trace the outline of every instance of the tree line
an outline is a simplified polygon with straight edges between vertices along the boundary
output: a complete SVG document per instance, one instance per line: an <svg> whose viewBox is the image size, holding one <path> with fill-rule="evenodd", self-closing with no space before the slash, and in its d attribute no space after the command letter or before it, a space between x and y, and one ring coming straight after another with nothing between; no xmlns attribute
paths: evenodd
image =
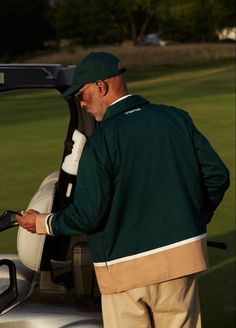
<svg viewBox="0 0 236 328"><path fill-rule="evenodd" d="M0 57L3 61L12 60L24 55L31 54L39 50L44 50L51 46L59 48L64 39L70 44L83 46L105 44L118 44L128 40L136 44L148 33L155 32L163 39L181 42L204 42L216 40L216 30L226 27L233 27L235 18L235 0L106 0L0 0Z"/></svg>

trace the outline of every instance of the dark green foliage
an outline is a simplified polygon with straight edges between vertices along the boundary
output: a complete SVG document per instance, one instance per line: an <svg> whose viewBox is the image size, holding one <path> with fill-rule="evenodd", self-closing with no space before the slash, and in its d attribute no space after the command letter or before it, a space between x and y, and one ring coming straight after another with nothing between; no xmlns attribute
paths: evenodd
<svg viewBox="0 0 236 328"><path fill-rule="evenodd" d="M236 22L236 4L235 0L215 0L214 3L214 13L216 20L216 25L218 28L231 27L235 27L236 25L235 20Z"/></svg>
<svg viewBox="0 0 236 328"><path fill-rule="evenodd" d="M60 38L72 39L77 44L81 44L85 45L105 43L114 43L121 40L121 36L117 32L117 27L112 17L107 9L106 2L105 0L60 0L55 6L55 26L59 34Z"/></svg>
<svg viewBox="0 0 236 328"><path fill-rule="evenodd" d="M70 39L76 44L86 45L91 44L101 44L114 43L127 40L132 40L135 44L147 33L155 32L160 33L160 37L182 42L191 42L214 41L216 38L216 29L227 26L233 26L233 19L235 16L235 8L232 0L157 0L122 0L118 1L108 0L58 0L54 7L55 19L56 23L55 27L59 34L60 38Z"/></svg>
<svg viewBox="0 0 236 328"><path fill-rule="evenodd" d="M231 27L235 25L235 16L236 12L234 0L122 0L116 1L109 0L0 0L0 59L4 61L12 61L20 56L44 49L54 39L54 45L65 44L86 46L93 45L115 44L131 40L135 45L148 33L158 33L161 39L167 39L176 42L201 42L217 40L216 31L225 27Z"/></svg>
<svg viewBox="0 0 236 328"><path fill-rule="evenodd" d="M43 49L45 40L51 37L52 29L50 29L49 18L49 6L47 0L5 0L0 0L0 48L1 50L0 57L6 58L13 61L18 55L22 55L27 53L31 53L37 50Z"/></svg>
<svg viewBox="0 0 236 328"><path fill-rule="evenodd" d="M215 40L215 19L213 7L211 0L197 0L185 1L169 0L164 3L161 8L160 17L160 31L163 37L169 39L182 42L211 41Z"/></svg>

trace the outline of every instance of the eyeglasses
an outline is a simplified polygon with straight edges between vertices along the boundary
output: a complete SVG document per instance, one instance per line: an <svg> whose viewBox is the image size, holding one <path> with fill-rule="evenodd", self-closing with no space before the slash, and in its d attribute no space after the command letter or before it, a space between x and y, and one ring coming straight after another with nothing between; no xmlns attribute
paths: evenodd
<svg viewBox="0 0 236 328"><path fill-rule="evenodd" d="M78 98L79 101L83 101L83 94L85 90L89 89L92 85L92 84L96 83L95 82L90 84L89 85L75 94L75 97Z"/></svg>

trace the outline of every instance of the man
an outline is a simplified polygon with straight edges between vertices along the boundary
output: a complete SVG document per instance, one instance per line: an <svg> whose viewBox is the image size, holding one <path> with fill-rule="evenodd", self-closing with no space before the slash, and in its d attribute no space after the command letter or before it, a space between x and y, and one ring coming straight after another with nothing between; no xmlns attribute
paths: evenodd
<svg viewBox="0 0 236 328"><path fill-rule="evenodd" d="M206 139L196 128L188 114L184 111L173 107L152 104L142 97L128 94L123 74L125 70L118 59L111 54L102 52L92 52L76 68L72 86L65 93L66 97L74 95L79 99L81 107L85 109L101 123L86 143L80 161L73 204L64 210L57 213L40 214L32 210L24 211L22 217L17 216L19 224L31 232L53 234L51 235L87 233L102 298L104 327L109 328L151 328L151 322L160 328L201 327L201 321L195 274L207 269L206 227L229 185L229 175L227 169Z"/></svg>

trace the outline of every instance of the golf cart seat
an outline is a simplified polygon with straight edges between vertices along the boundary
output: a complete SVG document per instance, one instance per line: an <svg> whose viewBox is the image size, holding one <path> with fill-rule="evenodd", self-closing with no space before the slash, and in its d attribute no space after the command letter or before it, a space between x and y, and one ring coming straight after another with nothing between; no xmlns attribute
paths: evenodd
<svg viewBox="0 0 236 328"><path fill-rule="evenodd" d="M21 262L28 268L32 270L37 272L40 267L43 249L44 247L45 235L39 235L31 233L19 226L17 238L17 245L18 255ZM40 185L38 190L29 203L28 208L36 210L39 212L50 212L52 208L53 201L54 195L54 188L59 176L59 172L57 171L48 176L44 180Z"/></svg>
<svg viewBox="0 0 236 328"><path fill-rule="evenodd" d="M0 291L1 293L9 287L9 282L10 270L15 270L16 270L17 289L18 293L14 303L3 311L6 312L19 303L23 301L26 297L30 295L34 289L37 279L36 280L38 271L39 273L45 239L45 235L37 235L29 232L21 227L18 228L17 245L18 256L7 254L3 255L9 260L2 259L3 263L0 269ZM30 202L28 207L36 210L40 212L49 212L51 211L54 195L55 184L58 180L59 172L54 172L47 177L41 184L38 190ZM15 263L15 269L14 266L11 262ZM2 309L0 307L0 314Z"/></svg>

